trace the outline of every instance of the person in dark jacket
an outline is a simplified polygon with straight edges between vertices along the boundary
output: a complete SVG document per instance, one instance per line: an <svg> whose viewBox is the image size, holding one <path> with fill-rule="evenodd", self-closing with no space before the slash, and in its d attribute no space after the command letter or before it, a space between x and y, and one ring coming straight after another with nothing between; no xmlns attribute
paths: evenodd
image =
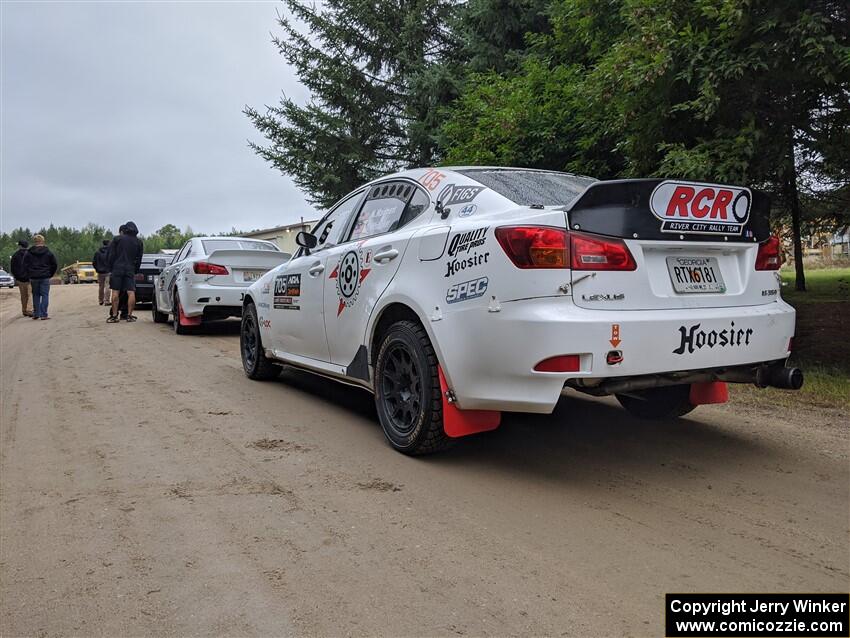
<svg viewBox="0 0 850 638"><path fill-rule="evenodd" d="M19 248L11 258L11 273L15 279L19 290L23 316L33 316L30 281L24 268L23 261L29 245L27 241L22 239L18 241Z"/></svg>
<svg viewBox="0 0 850 638"><path fill-rule="evenodd" d="M98 274L98 293L99 305L111 305L111 289L109 288L110 268L108 260L108 253L110 240L104 239L100 248L94 255L92 259L93 266Z"/></svg>
<svg viewBox="0 0 850 638"><path fill-rule="evenodd" d="M127 322L133 322L137 320L133 314L135 303L135 276L140 270L143 252L143 243L138 237L138 230L134 222L130 221L124 225L120 235L112 240L108 250L108 261L110 269L110 287L113 292L112 299L112 310L107 322L115 324L118 320L118 309L120 293L126 290L128 299L128 307Z"/></svg>
<svg viewBox="0 0 850 638"><path fill-rule="evenodd" d="M55 257L45 244L45 238L38 234L33 237L34 245L28 249L23 260L23 265L32 288L33 304L34 310L33 319L40 319L45 320L49 319L48 310L50 280L59 268Z"/></svg>

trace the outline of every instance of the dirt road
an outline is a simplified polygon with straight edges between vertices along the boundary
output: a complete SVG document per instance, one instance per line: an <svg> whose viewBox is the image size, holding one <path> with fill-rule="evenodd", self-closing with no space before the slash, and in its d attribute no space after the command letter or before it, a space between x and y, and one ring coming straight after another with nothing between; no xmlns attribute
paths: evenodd
<svg viewBox="0 0 850 638"><path fill-rule="evenodd" d="M2 390L0 549L0 632L3 636L106 635L605 635L662 635L664 592L771 592L846 591L848 587L848 506L850 502L847 413L832 411L763 411L737 404L702 408L681 421L650 424L630 418L612 401L568 395L551 416L507 415L500 430L468 440L442 456L414 460L395 453L384 442L368 394L292 371L267 384L245 379L238 357L238 324L226 324L197 336L177 336L143 312L138 324L107 325L93 286L65 286L52 288L51 322L20 318L15 291L1 292Z"/></svg>

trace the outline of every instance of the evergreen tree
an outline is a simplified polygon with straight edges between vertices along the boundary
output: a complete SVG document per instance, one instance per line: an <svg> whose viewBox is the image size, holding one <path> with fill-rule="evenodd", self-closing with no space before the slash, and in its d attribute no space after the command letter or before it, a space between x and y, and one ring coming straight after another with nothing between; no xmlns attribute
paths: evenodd
<svg viewBox="0 0 850 638"><path fill-rule="evenodd" d="M277 168L292 177L314 203L325 208L357 186L384 173L410 166L425 166L435 162L438 109L456 95L450 68L440 63L451 58L458 45L448 27L456 8L454 0L385 0L377 3L365 0L328 0L320 6L297 0L285 0L292 17L278 16L283 36L272 41L311 93L310 103L301 106L285 95L278 105L261 112L249 107L244 111L267 140L267 145L251 144L255 151Z"/></svg>

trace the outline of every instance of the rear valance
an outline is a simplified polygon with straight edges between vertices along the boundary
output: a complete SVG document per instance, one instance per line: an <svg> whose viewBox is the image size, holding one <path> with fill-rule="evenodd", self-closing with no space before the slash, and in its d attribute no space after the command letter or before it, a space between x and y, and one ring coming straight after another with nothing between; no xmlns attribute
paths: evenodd
<svg viewBox="0 0 850 638"><path fill-rule="evenodd" d="M567 209L568 222L571 229L617 237L661 240L759 242L769 238L769 218L770 200L766 194L741 187L676 180L647 179L596 181Z"/></svg>

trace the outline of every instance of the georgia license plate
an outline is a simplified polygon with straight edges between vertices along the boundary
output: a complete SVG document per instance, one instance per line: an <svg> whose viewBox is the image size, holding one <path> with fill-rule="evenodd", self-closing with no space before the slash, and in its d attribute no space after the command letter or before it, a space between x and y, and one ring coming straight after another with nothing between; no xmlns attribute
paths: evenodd
<svg viewBox="0 0 850 638"><path fill-rule="evenodd" d="M243 271L243 281L250 282L256 281L265 274L265 271Z"/></svg>
<svg viewBox="0 0 850 638"><path fill-rule="evenodd" d="M712 257L690 257L681 256L677 257L667 257L666 261L674 291L681 294L692 293L724 293L726 289L717 259Z"/></svg>

